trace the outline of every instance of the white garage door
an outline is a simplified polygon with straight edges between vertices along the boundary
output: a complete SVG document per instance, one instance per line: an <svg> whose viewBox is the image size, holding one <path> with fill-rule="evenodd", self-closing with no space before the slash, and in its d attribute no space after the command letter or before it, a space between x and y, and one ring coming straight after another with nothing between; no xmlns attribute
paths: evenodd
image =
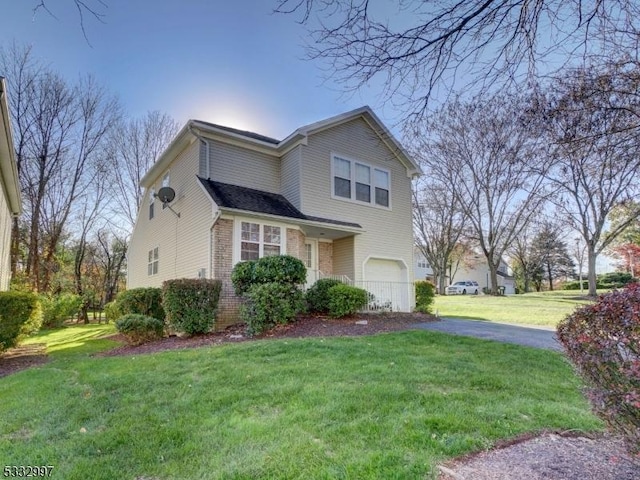
<svg viewBox="0 0 640 480"><path fill-rule="evenodd" d="M407 278L407 270L401 262L393 260L372 258L367 260L364 267L364 288L376 297L369 308L399 311L409 311L409 286Z"/></svg>

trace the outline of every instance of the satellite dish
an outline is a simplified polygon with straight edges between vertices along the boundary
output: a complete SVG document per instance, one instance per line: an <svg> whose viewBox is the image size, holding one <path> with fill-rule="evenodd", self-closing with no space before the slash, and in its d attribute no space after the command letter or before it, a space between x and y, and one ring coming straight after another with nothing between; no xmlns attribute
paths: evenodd
<svg viewBox="0 0 640 480"><path fill-rule="evenodd" d="M163 187L161 188L160 188L156 196L163 204L167 204L173 201L175 197L175 191L170 187Z"/></svg>

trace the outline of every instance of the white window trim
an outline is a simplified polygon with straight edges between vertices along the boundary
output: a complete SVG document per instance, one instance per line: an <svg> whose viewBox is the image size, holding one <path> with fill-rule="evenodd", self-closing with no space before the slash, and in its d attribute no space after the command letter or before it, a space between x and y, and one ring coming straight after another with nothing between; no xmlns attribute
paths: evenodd
<svg viewBox="0 0 640 480"><path fill-rule="evenodd" d="M387 210L392 210L392 203L391 199L392 195L391 186L391 172L387 169L338 153L331 152L331 171L330 184L331 198L337 200ZM336 157L345 161L349 161L351 165L350 169L351 173L351 198L347 198L335 195L335 187L334 183L335 175L334 166ZM356 163L370 168L370 193L371 201L367 202L361 201L356 199ZM375 202L375 169L387 174L389 183L388 188L388 196L389 206L380 205Z"/></svg>
<svg viewBox="0 0 640 480"><path fill-rule="evenodd" d="M157 276L159 273L159 246L157 245L148 250L147 253L147 260L149 260L149 253L153 254L152 255L152 258L151 262L147 261L147 276L151 277L153 276ZM153 263L157 263L157 270L154 274L153 271L149 274L149 266L155 264ZM153 252L156 250L158 251L158 256L156 260L155 256Z"/></svg>
<svg viewBox="0 0 640 480"><path fill-rule="evenodd" d="M282 255L287 254L287 244L286 240L287 234L287 228L293 228L282 223L267 221L263 219L244 217L234 217L234 237L233 260L233 265L241 262L242 234L242 222L254 223L260 225L260 237L259 258L263 258L264 238L264 225L268 226L279 227L281 233L280 254Z"/></svg>

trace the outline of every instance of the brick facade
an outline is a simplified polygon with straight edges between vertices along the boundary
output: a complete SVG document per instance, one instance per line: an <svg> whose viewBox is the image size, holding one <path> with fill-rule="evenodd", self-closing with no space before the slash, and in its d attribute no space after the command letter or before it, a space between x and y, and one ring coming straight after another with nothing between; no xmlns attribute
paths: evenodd
<svg viewBox="0 0 640 480"><path fill-rule="evenodd" d="M286 231L287 254L297 258L305 262L305 238L304 234L300 231L295 229L291 229L287 228Z"/></svg>
<svg viewBox="0 0 640 480"><path fill-rule="evenodd" d="M240 299L235 295L231 281L231 273L233 266L233 220L223 219L219 219L213 229L212 249L213 253L212 278L218 279L222 281L222 287L217 315L216 316L216 330L221 330L232 324L239 322L238 308L240 304Z"/></svg>

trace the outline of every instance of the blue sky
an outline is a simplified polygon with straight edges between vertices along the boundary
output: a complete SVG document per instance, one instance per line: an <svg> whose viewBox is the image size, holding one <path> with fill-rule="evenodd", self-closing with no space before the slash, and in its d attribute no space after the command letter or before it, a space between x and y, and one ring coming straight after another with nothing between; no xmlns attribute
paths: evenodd
<svg viewBox="0 0 640 480"><path fill-rule="evenodd" d="M5 46L16 40L17 44L32 45L35 56L70 80L75 80L79 75L91 73L112 92L117 94L129 116L140 116L150 110L159 110L168 113L181 123L193 118L250 130L281 139L300 126L368 104L396 134L400 112L381 105L375 88L366 88L353 95L345 95L335 83L325 80L321 63L304 59L305 29L296 23L294 16L271 14L275 1L267 0L216 1L198 0L162 0L156 1L106 0L104 23L85 17L85 26L90 45L84 39L75 7L71 0L48 0L47 5L56 18L41 10L34 16L33 9L39 0L3 1L0 19L0 45Z"/></svg>

